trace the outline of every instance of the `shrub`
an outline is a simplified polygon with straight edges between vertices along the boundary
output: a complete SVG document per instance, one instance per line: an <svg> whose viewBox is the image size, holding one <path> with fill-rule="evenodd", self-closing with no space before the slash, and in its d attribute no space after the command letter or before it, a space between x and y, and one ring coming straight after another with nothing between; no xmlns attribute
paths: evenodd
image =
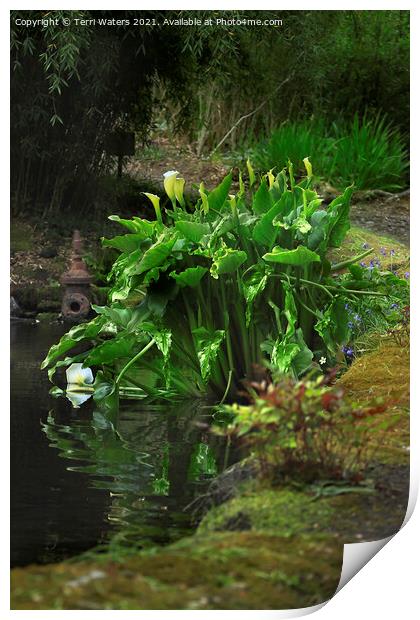
<svg viewBox="0 0 420 620"><path fill-rule="evenodd" d="M249 386L251 403L245 406L236 404L223 407L224 411L232 416L231 422L225 427L216 427L216 431L239 441L247 447L259 463L261 473L265 477L272 477L279 469L289 475L316 478L322 477L359 481L362 477L369 453L369 435L389 427L396 420L395 416L389 418L378 427L375 414L382 412L387 408L379 400L368 405L355 405L345 400L344 392L341 388L328 385L335 376L335 372L312 380L295 381L292 377L283 376L273 384L254 383Z"/></svg>
<svg viewBox="0 0 420 620"><path fill-rule="evenodd" d="M316 192L311 188L312 166L306 159L307 175L299 184L295 181L292 166L275 176L270 172L257 181L252 167L248 164L251 193L246 195L241 177L237 195L230 194L232 179L231 173L210 193L200 184L200 198L195 206L186 205L183 193L184 180L177 177L177 172L166 173L164 185L173 207L162 210L158 196L147 194L156 212L156 220L110 218L129 230L127 234L104 240L102 245L117 249L120 253L110 272L110 304L103 307L94 306L97 316L91 322L74 327L49 352L42 367L50 366L50 378L58 367L80 362L100 369L96 384L98 397L117 390L130 390L130 394L158 396L204 394L220 397L234 394L243 378L250 376L253 364L270 364L273 369L299 377L322 355L331 363L349 337L347 301L367 296L381 296L389 293L388 279L374 280L374 291L366 271L355 264L372 249L334 265L328 260L328 248L340 246L349 228L350 187L324 210ZM81 342L88 344L88 351L60 359Z"/></svg>

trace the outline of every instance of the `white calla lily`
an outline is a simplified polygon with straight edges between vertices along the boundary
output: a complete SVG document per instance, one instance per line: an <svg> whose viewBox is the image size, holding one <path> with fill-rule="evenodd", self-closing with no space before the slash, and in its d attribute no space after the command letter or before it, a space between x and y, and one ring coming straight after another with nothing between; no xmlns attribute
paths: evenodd
<svg viewBox="0 0 420 620"><path fill-rule="evenodd" d="M67 391L66 394L67 399L71 402L72 406L76 409L80 407L80 405L87 401L92 396L92 392L84 393L86 392L75 392Z"/></svg>
<svg viewBox="0 0 420 620"><path fill-rule="evenodd" d="M94 389L93 385L94 379L92 371L90 368L83 368L82 363L73 363L68 367L66 371L67 385L66 396L72 404L74 408L79 408L81 404L87 400L93 395Z"/></svg>
<svg viewBox="0 0 420 620"><path fill-rule="evenodd" d="M173 205L175 206L176 202L175 186L176 182L177 175L179 174L178 171L167 171L164 175L164 188Z"/></svg>
<svg viewBox="0 0 420 620"><path fill-rule="evenodd" d="M84 368L82 363L73 363L67 368L66 372L66 376L68 384L74 384L79 386L83 386L86 384L92 384L94 381L92 370L89 368Z"/></svg>

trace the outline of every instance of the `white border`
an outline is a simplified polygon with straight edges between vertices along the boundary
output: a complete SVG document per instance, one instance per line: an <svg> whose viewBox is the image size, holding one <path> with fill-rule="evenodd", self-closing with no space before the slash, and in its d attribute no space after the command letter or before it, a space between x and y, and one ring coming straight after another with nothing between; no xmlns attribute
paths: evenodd
<svg viewBox="0 0 420 620"><path fill-rule="evenodd" d="M403 529L336 596L317 613L318 620L353 620L356 614L363 618L379 617L383 620L398 618L412 618L417 616L418 566L420 512L418 508ZM319 10L386 10L411 9L411 15L412 67L412 153L417 154L419 122L417 121L419 101L416 85L419 73L418 55L419 21L419 10L413 0L400 3L394 1L334 2L300 2L296 0L285 7L273 2L263 2L258 8L262 10L276 9ZM411 444L416 448L411 453L411 505L417 493L419 478L419 450L418 393L416 389L414 373L417 368L416 352L420 351L419 344L418 318L420 307L414 295L418 288L418 245L416 234L420 229L418 210L420 206L416 204L417 156L412 158L413 199L412 220L412 259L414 263L411 280L413 293L412 302L412 388ZM59 3L21 2L0 9L0 19L2 55L2 128L3 159L1 169L3 195L2 218L2 227L5 232L8 225L7 205L9 193L8 141L9 129L9 101L6 93L9 89L9 11L13 8L34 10L41 9L75 9L75 2L63 1ZM4 544L0 577L0 604L5 618L13 614L28 614L32 616L59 618L74 612L68 611L35 611L21 612L8 610L9 559L8 538L4 533L9 531L7 514L1 513ZM188 611L175 610L170 612L156 611L134 611L125 613L137 614L144 618L160 618L169 614L172 618L180 618L188 615L224 618L264 618L285 617L285 613L273 611ZM157 5L149 0L141 3L129 1L123 4L126 9L194 9L239 9L248 10L256 8L248 2L222 1L204 2L200 0L192 2L161 2ZM4 326L9 324L8 278L7 274L9 259L8 247L3 239L0 249L1 254L0 267L3 277L1 312ZM1 454L2 489L4 497L8 497L9 438L7 412L3 412L2 437L4 444ZM89 2L81 6L91 9L118 9L114 2ZM0 360L2 380L8 385L9 367L7 356L3 355ZM125 612L109 611L107 617L114 618ZM2 345L5 349L8 330L3 329ZM88 614L103 615L102 611L93 611Z"/></svg>

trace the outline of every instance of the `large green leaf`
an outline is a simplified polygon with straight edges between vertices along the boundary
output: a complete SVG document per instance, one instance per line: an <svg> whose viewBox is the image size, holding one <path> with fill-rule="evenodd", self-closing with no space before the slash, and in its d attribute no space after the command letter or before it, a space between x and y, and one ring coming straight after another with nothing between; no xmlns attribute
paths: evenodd
<svg viewBox="0 0 420 620"><path fill-rule="evenodd" d="M287 215L293 207L293 193L287 190L281 197L261 218L255 225L252 234L254 240L258 243L270 249L272 248L278 234L279 234L278 227L273 224L274 218Z"/></svg>
<svg viewBox="0 0 420 620"><path fill-rule="evenodd" d="M195 243L199 243L205 235L209 234L211 230L209 224L189 221L177 221L175 224L175 228L187 239Z"/></svg>
<svg viewBox="0 0 420 620"><path fill-rule="evenodd" d="M207 198L210 209L213 209L217 211L220 211L228 197L230 188L232 183L232 175L230 172L219 185L213 190L208 194Z"/></svg>
<svg viewBox="0 0 420 620"><path fill-rule="evenodd" d="M196 287L199 283L203 277L208 271L208 269L201 266L195 267L190 267L179 273L172 271L169 275L177 282L179 286L184 287L188 286L191 287Z"/></svg>
<svg viewBox="0 0 420 620"><path fill-rule="evenodd" d="M115 325L119 327L126 328L131 319L133 314L133 309L129 308L102 306L92 305L93 310L98 314L106 317L110 319Z"/></svg>
<svg viewBox="0 0 420 620"><path fill-rule="evenodd" d="M211 367L217 358L221 345L225 337L225 331L223 330L210 331L204 327L200 327L192 330L193 339L200 366L201 374L204 380L207 381L211 372Z"/></svg>
<svg viewBox="0 0 420 620"><path fill-rule="evenodd" d="M77 325L70 329L68 333L64 335L56 345L52 345L46 357L41 364L41 369L45 369L47 367L55 360L63 355L77 344L80 340L95 338L99 333L105 322L105 318L100 316L95 318L90 322Z"/></svg>
<svg viewBox="0 0 420 620"><path fill-rule="evenodd" d="M129 220L120 218L118 215L111 215L108 219L117 222L125 227L133 233L137 233L143 235L143 238L150 237L154 232L157 226L157 222L152 222L136 217Z"/></svg>
<svg viewBox="0 0 420 620"><path fill-rule="evenodd" d="M102 238L102 245L105 247L112 247L117 249L123 252L130 253L140 248L140 244L146 237L141 233L136 233L134 234L130 234L119 236L110 239Z"/></svg>
<svg viewBox="0 0 420 620"><path fill-rule="evenodd" d="M247 256L246 252L225 247L220 249L215 253L210 271L213 278L218 279L219 275L233 272L242 264L247 260Z"/></svg>
<svg viewBox="0 0 420 620"><path fill-rule="evenodd" d="M132 274L141 274L146 272L149 270L162 265L171 253L177 238L175 235L172 238L166 241L162 240L161 238L146 251L138 265L134 267L131 271Z"/></svg>
<svg viewBox="0 0 420 620"><path fill-rule="evenodd" d="M325 211L317 211L311 216L310 221L312 228L310 232L307 240L308 248L312 250L320 249L320 251L325 251L324 244L327 237L327 234L329 222L329 214Z"/></svg>
<svg viewBox="0 0 420 620"><path fill-rule="evenodd" d="M265 261L298 266L304 266L313 262L320 262L320 256L304 246L298 246L296 249L292 250L283 249L276 245L271 253L267 253L262 257Z"/></svg>
<svg viewBox="0 0 420 620"><path fill-rule="evenodd" d="M113 339L106 341L92 349L84 362L84 366L96 366L102 364L108 364L113 363L116 359L128 357L132 354L134 348L137 342L135 336L126 333L122 333Z"/></svg>
<svg viewBox="0 0 420 620"><path fill-rule="evenodd" d="M255 214L260 215L268 212L273 205L272 200L266 181L263 179L258 189L255 193L253 197L252 209Z"/></svg>

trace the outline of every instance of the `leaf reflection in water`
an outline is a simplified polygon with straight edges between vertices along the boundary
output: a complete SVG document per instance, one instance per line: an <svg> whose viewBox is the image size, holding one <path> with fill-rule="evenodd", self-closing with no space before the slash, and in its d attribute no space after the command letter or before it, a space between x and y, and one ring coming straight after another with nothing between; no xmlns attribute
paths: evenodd
<svg viewBox="0 0 420 620"><path fill-rule="evenodd" d="M90 417L85 412L83 416L65 415L51 410L43 429L52 447L58 449L61 457L69 460L68 469L85 473L89 476L91 485L109 491L110 501L104 520L108 523L110 544L141 547L173 541L190 532L191 524L189 514L182 510L198 495L204 492L208 482L223 469L225 439L205 432L194 422L208 420L208 410L193 402L178 404L173 407L147 407L143 404L130 402L121 405L120 410L95 410Z"/></svg>

